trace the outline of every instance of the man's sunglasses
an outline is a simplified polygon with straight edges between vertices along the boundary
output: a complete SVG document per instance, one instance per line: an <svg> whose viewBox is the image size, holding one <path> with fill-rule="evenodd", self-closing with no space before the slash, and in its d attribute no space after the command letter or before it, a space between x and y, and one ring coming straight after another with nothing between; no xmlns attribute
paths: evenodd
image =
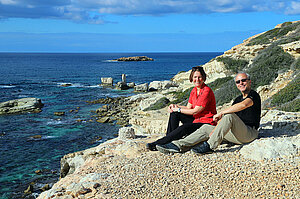
<svg viewBox="0 0 300 199"><path fill-rule="evenodd" d="M235 81L236 84L240 84L240 82L245 82L249 79L243 79Z"/></svg>

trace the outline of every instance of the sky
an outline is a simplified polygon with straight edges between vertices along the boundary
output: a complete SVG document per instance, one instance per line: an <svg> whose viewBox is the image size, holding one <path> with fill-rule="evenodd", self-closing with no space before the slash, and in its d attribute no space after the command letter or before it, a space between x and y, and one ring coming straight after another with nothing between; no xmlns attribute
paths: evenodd
<svg viewBox="0 0 300 199"><path fill-rule="evenodd" d="M278 24L289 21L295 21L300 20L300 0L0 0L0 52L80 52L84 53L97 52L223 52L242 42L253 35L272 29Z"/></svg>

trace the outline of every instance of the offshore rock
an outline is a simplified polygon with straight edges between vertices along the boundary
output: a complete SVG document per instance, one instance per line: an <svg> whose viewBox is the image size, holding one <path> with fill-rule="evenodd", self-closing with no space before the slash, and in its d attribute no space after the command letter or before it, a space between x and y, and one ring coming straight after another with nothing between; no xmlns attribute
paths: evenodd
<svg viewBox="0 0 300 199"><path fill-rule="evenodd" d="M42 104L41 99L35 98L24 98L20 99L12 100L0 103L0 115L7 114L18 114L30 112L41 112L41 108L43 107L43 102Z"/></svg>
<svg viewBox="0 0 300 199"><path fill-rule="evenodd" d="M125 82L118 82L116 86L116 89L119 90L126 90L130 88Z"/></svg>
<svg viewBox="0 0 300 199"><path fill-rule="evenodd" d="M113 86L113 78L109 77L102 77L101 80L101 85L104 86Z"/></svg>
<svg viewBox="0 0 300 199"><path fill-rule="evenodd" d="M154 61L154 59L152 58L150 58L146 56L136 56L132 57L124 57L112 60L115 61Z"/></svg>

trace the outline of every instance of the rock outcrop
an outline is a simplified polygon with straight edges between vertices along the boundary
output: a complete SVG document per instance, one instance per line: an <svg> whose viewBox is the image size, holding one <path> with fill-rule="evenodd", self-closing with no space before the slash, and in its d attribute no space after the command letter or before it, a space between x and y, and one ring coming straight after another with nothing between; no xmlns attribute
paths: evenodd
<svg viewBox="0 0 300 199"><path fill-rule="evenodd" d="M23 98L21 99L17 99L4 102L0 103L0 115L5 114L18 114L31 112L35 113L43 111L41 109L43 106L43 102L42 104L41 99L35 98Z"/></svg>
<svg viewBox="0 0 300 199"><path fill-rule="evenodd" d="M132 57L124 57L112 60L115 61L154 61L154 59L152 58L150 58L146 56L136 56Z"/></svg>

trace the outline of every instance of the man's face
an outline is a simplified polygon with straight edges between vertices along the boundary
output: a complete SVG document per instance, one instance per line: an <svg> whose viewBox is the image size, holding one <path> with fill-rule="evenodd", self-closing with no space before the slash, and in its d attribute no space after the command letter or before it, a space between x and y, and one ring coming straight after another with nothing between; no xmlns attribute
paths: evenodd
<svg viewBox="0 0 300 199"><path fill-rule="evenodd" d="M237 88L242 92L249 91L250 91L251 87L251 80L248 79L246 74L245 74L241 73L243 74L238 74L235 80Z"/></svg>

